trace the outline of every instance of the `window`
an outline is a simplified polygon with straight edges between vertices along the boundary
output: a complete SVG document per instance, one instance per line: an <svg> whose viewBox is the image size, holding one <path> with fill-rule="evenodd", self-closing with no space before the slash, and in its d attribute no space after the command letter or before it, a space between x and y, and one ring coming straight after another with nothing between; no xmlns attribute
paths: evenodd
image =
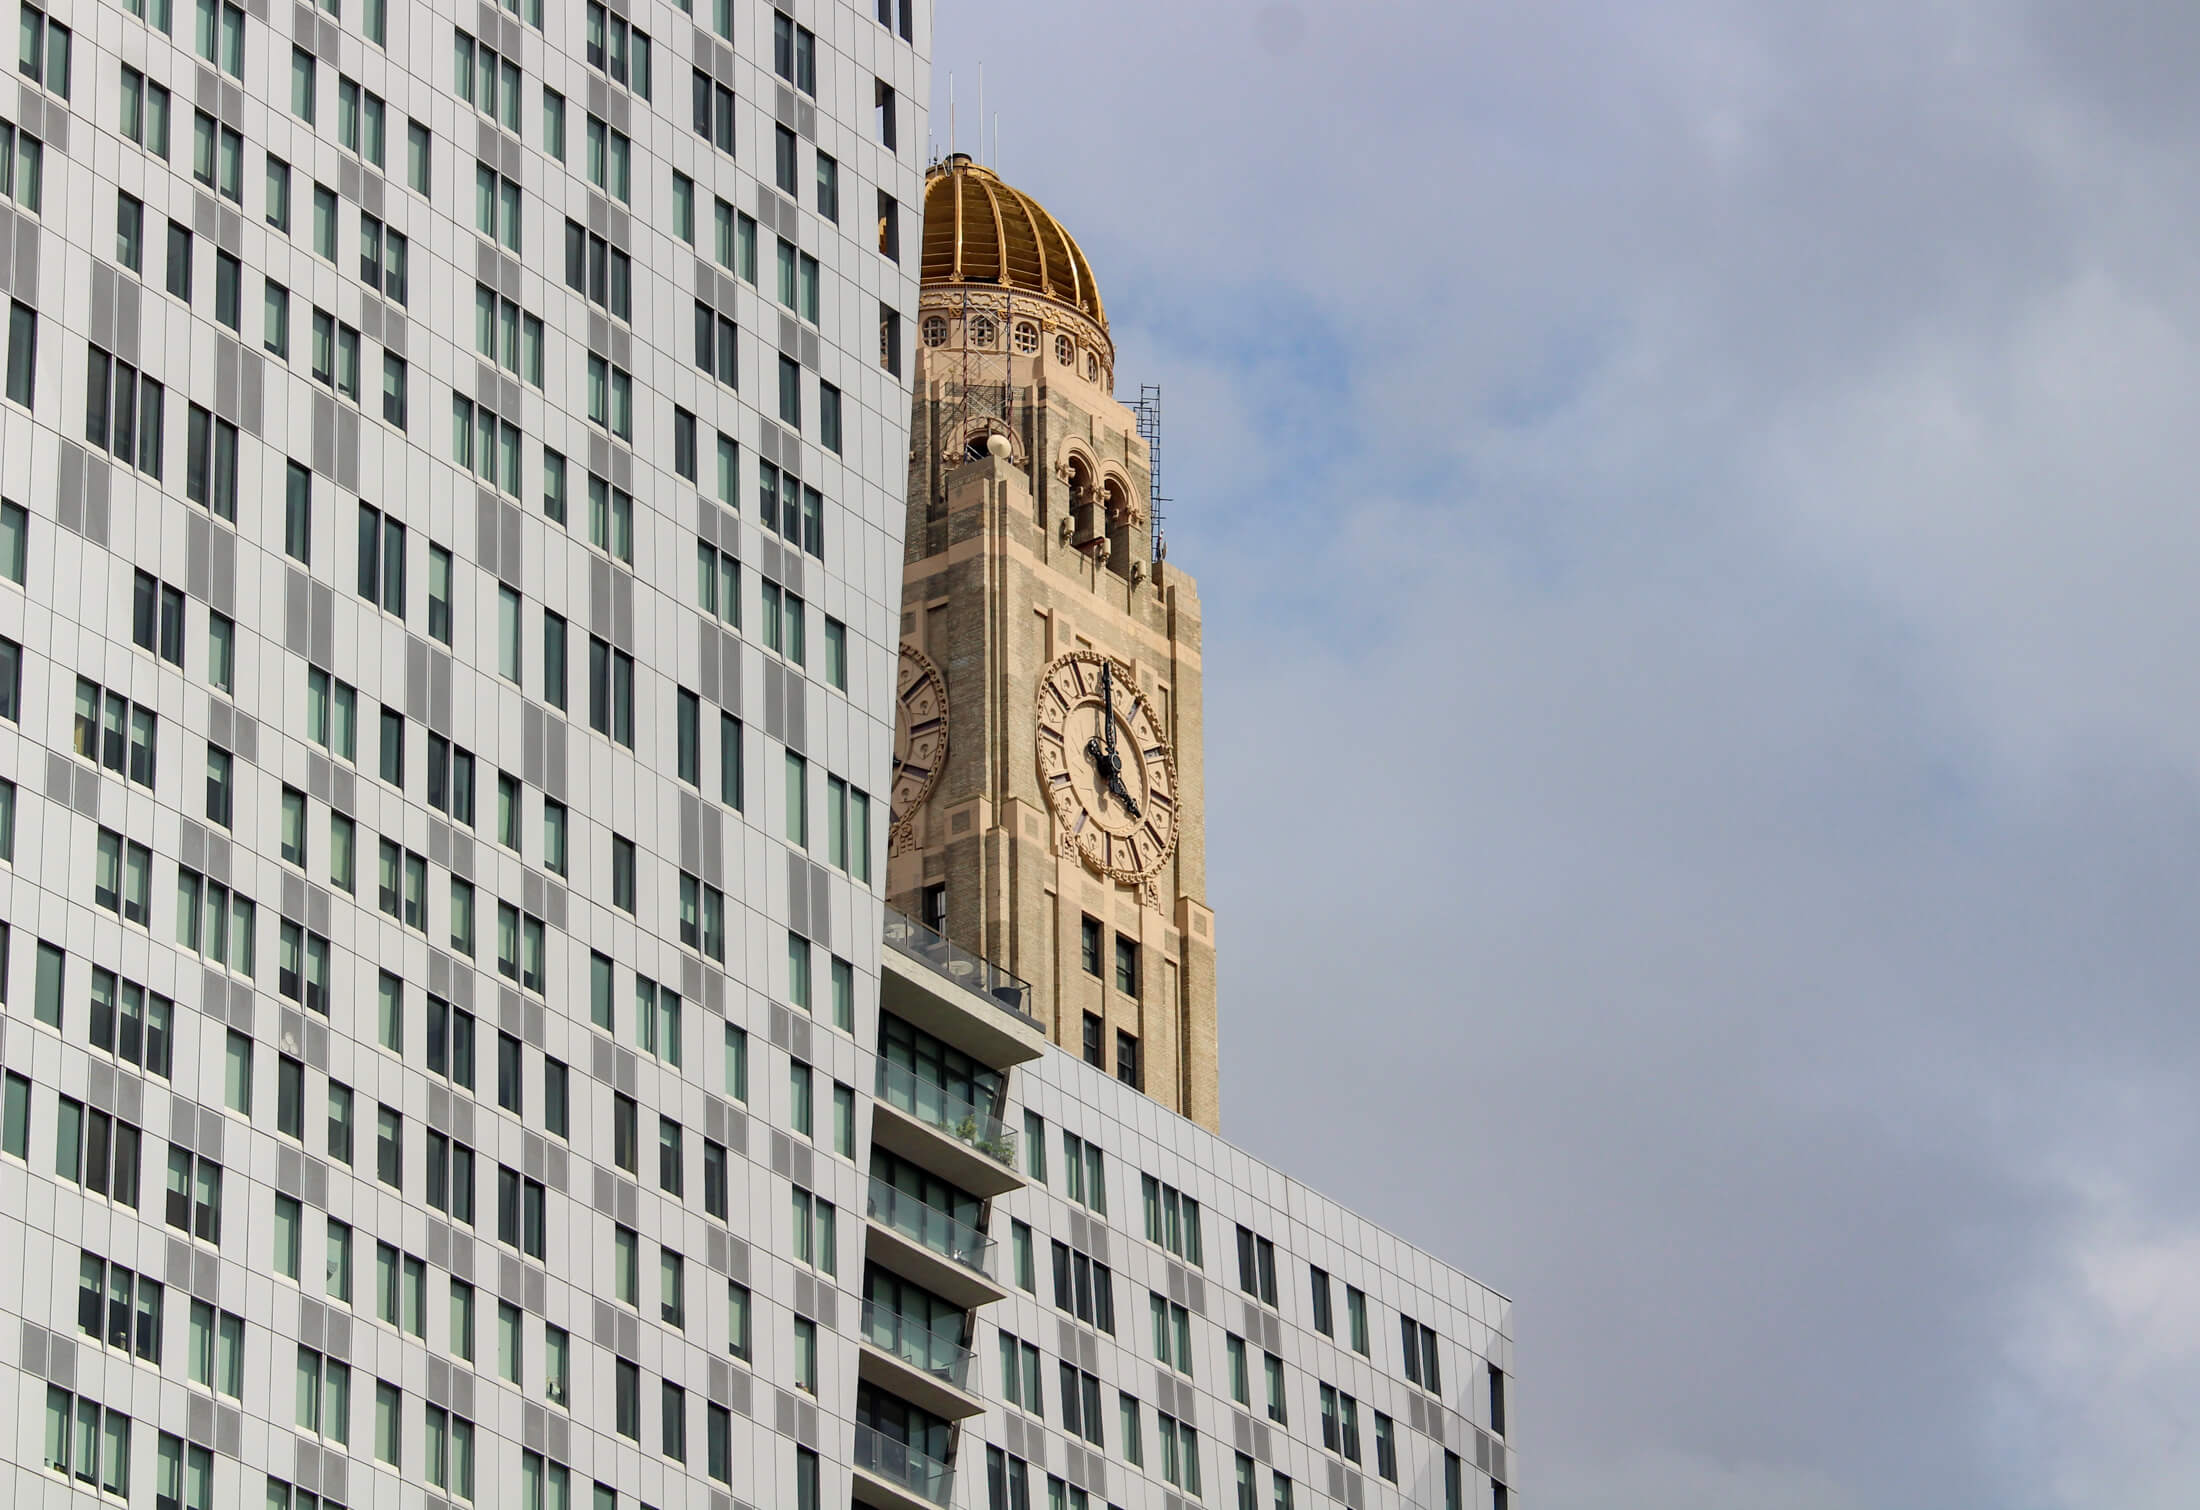
<svg viewBox="0 0 2200 1510"><path fill-rule="evenodd" d="M590 636L590 728L631 749L634 745L633 657L624 652L615 650L605 640Z"/></svg>
<svg viewBox="0 0 2200 1510"><path fill-rule="evenodd" d="M423 1260L403 1253L387 1243L377 1243L377 1319L416 1337L425 1337L426 1285L426 1267Z"/></svg>
<svg viewBox="0 0 2200 1510"><path fill-rule="evenodd" d="M477 283L475 305L476 352L535 386L542 387L544 334L543 320L485 285Z"/></svg>
<svg viewBox="0 0 2200 1510"><path fill-rule="evenodd" d="M729 1303L728 1351L731 1355L744 1361L750 1359L751 1343L751 1294L747 1287L729 1279L728 1285Z"/></svg>
<svg viewBox="0 0 2200 1510"><path fill-rule="evenodd" d="M1146 1238L1197 1268L1204 1266L1200 1207L1196 1200L1150 1175L1142 1176L1142 1185Z"/></svg>
<svg viewBox="0 0 2200 1510"><path fill-rule="evenodd" d="M812 1008L812 982L810 941L790 929L787 936L788 982L788 997L791 1004L807 1012Z"/></svg>
<svg viewBox="0 0 2200 1510"><path fill-rule="evenodd" d="M338 135L340 145L379 169L384 166L386 157L386 102L346 76L339 80L338 111Z"/></svg>
<svg viewBox="0 0 2200 1510"><path fill-rule="evenodd" d="M169 89L150 80L136 68L124 63L121 72L122 93L121 130L125 138L165 161L169 151L172 98Z"/></svg>
<svg viewBox="0 0 2200 1510"><path fill-rule="evenodd" d="M409 240L400 233L386 227L378 217L361 214L361 279L370 289L382 292L393 302L402 305L407 303L409 288Z"/></svg>
<svg viewBox="0 0 2200 1510"><path fill-rule="evenodd" d="M816 205L818 213L829 222L838 224L839 200L838 165L836 159L819 151L816 155Z"/></svg>
<svg viewBox="0 0 2200 1510"><path fill-rule="evenodd" d="M684 1261L681 1255L668 1249L660 1248L660 1319L675 1328L684 1328L685 1316L684 1291Z"/></svg>
<svg viewBox="0 0 2200 1510"><path fill-rule="evenodd" d="M1264 1352L1264 1372L1266 1388L1266 1407L1269 1418L1280 1424L1287 1424L1287 1412L1285 1400L1284 1367L1282 1359L1272 1352Z"/></svg>
<svg viewBox="0 0 2200 1510"><path fill-rule="evenodd" d="M692 121L695 132L720 150L731 154L735 152L735 96L730 88L717 82L701 68L692 70Z"/></svg>
<svg viewBox="0 0 2200 1510"><path fill-rule="evenodd" d="M633 563L634 525L633 497L624 490L613 486L607 479L591 473L589 477L588 531L590 544L628 565Z"/></svg>
<svg viewBox="0 0 2200 1510"><path fill-rule="evenodd" d="M1195 1499L1201 1495L1197 1432L1192 1426L1178 1422L1174 1417L1156 1411L1156 1418L1163 1481L1176 1486Z"/></svg>
<svg viewBox="0 0 2200 1510"><path fill-rule="evenodd" d="M1236 1229L1238 1253L1239 1281L1241 1290L1271 1306L1277 1305L1274 1244L1268 1239L1259 1237L1241 1223Z"/></svg>
<svg viewBox="0 0 2200 1510"><path fill-rule="evenodd" d="M335 191L319 183L315 183L313 191L313 250L316 255L333 264L337 259L337 227L338 197Z"/></svg>
<svg viewBox="0 0 2200 1510"><path fill-rule="evenodd" d="M902 375L902 344L901 319L898 313L882 303L879 307L879 365L896 378Z"/></svg>
<svg viewBox="0 0 2200 1510"><path fill-rule="evenodd" d="M633 381L630 372L613 365L604 357L590 352L588 359L588 415L591 422L603 426L620 439L631 441L633 433Z"/></svg>
<svg viewBox="0 0 2200 1510"><path fill-rule="evenodd" d="M100 828L97 839L94 897L96 905L120 915L126 922L146 924L149 914L151 852L147 846L126 839L116 831Z"/></svg>
<svg viewBox="0 0 2200 1510"><path fill-rule="evenodd" d="M553 1404L565 1407L569 1398L570 1368L570 1335L564 1328L545 1324L545 1397Z"/></svg>
<svg viewBox="0 0 2200 1510"><path fill-rule="evenodd" d="M1489 1363L1486 1367L1489 1405L1488 1419L1491 1432L1499 1436L1506 1435L1506 1417L1505 1374L1497 1365Z"/></svg>
<svg viewBox="0 0 2200 1510"><path fill-rule="evenodd" d="M739 812L744 808L744 777L743 732L741 722L729 713L722 713L720 721L720 801Z"/></svg>
<svg viewBox="0 0 2200 1510"><path fill-rule="evenodd" d="M195 35L198 54L234 77L243 77L245 13L240 7L225 0L198 0Z"/></svg>
<svg viewBox="0 0 2200 1510"><path fill-rule="evenodd" d="M820 382L820 411L819 442L825 449L839 455L843 448L842 412L842 395L840 389L831 384Z"/></svg>
<svg viewBox="0 0 2200 1510"><path fill-rule="evenodd" d="M835 956L830 959L829 969L833 1026L845 1032L854 1032L854 968L852 962Z"/></svg>
<svg viewBox="0 0 2200 1510"><path fill-rule="evenodd" d="M96 346L88 347L86 440L157 481L162 475L162 447L165 390L161 384ZM188 232L184 232L185 295L188 299ZM171 273L175 266L175 237L171 237Z"/></svg>
<svg viewBox="0 0 2200 1510"><path fill-rule="evenodd" d="M126 1499L129 1493L130 1417L104 1408L87 1397L74 1396L57 1386L47 1386L44 1466L65 1481L72 1476L83 1485Z"/></svg>
<svg viewBox="0 0 2200 1510"><path fill-rule="evenodd" d="M1036 1293L1036 1279L1033 1234L1030 1225L1012 1217L1011 1226L1014 1279L1018 1287L1030 1293Z"/></svg>
<svg viewBox="0 0 2200 1510"><path fill-rule="evenodd" d="M476 162L476 226L479 233L517 255L521 253L521 218L522 190L517 181L504 176L486 164Z"/></svg>
<svg viewBox="0 0 2200 1510"><path fill-rule="evenodd" d="M4 1104L0 1104L0 1151L27 1160L28 1154L30 1103L30 1082L26 1077L10 1072L4 1076Z"/></svg>
<svg viewBox="0 0 2200 1510"><path fill-rule="evenodd" d="M1192 1371L1189 1313L1183 1306L1175 1304L1157 1293L1149 1292L1154 1352L1156 1360L1170 1365L1189 1377Z"/></svg>
<svg viewBox="0 0 2200 1510"><path fill-rule="evenodd" d="M450 1350L455 1357L470 1363L475 1359L475 1330L476 1292L472 1284L453 1278L449 1284L449 1322Z"/></svg>
<svg viewBox="0 0 2200 1510"><path fill-rule="evenodd" d="M638 1103L632 1098L614 1091L613 1106L614 1162L617 1167L631 1174L639 1174L639 1122Z"/></svg>
<svg viewBox="0 0 2200 1510"><path fill-rule="evenodd" d="M659 1165L658 1176L661 1189L675 1197L684 1194L684 1133L679 1124L659 1115Z"/></svg>
<svg viewBox="0 0 2200 1510"><path fill-rule="evenodd" d="M694 180L675 169L672 176L674 232L679 239L692 247L695 242L695 206L696 200Z"/></svg>
<svg viewBox="0 0 2200 1510"><path fill-rule="evenodd" d="M312 53L302 47L294 46L292 50L291 87L291 112L311 125L317 116L317 61Z"/></svg>
<svg viewBox="0 0 2200 1510"><path fill-rule="evenodd" d="M1065 1361L1058 1366L1063 1427L1073 1436L1081 1436L1096 1446L1104 1448L1104 1420L1101 1407L1101 1387L1098 1379Z"/></svg>
<svg viewBox="0 0 2200 1510"><path fill-rule="evenodd" d="M697 950L709 958L723 962L725 955L725 899L723 891L684 871L680 878L679 934L682 945Z"/></svg>
<svg viewBox="0 0 2200 1510"><path fill-rule="evenodd" d="M432 134L428 128L418 122L408 120L407 133L408 158L407 163L408 183L413 191L427 197L431 191L431 171Z"/></svg>
<svg viewBox="0 0 2200 1510"><path fill-rule="evenodd" d="M329 1009L331 942L327 937L286 919L279 925L278 994L297 1002L326 1017Z"/></svg>
<svg viewBox="0 0 2200 1510"><path fill-rule="evenodd" d="M472 1091L475 1083L476 1018L472 1014L432 995L428 999L426 1062L429 1072L444 1077L459 1087Z"/></svg>
<svg viewBox="0 0 2200 1510"><path fill-rule="evenodd" d="M501 418L492 410L460 394L453 393L453 461L512 497L520 497L520 431L515 423Z"/></svg>
<svg viewBox="0 0 2200 1510"><path fill-rule="evenodd" d="M296 1351L296 1424L303 1430L315 1433L339 1444L348 1443L350 1383L350 1367L302 1345Z"/></svg>
<svg viewBox="0 0 2200 1510"><path fill-rule="evenodd" d="M791 592L784 591L778 584L766 581L760 585L762 630L765 648L780 654L797 666L805 663L805 632L806 622L803 600Z"/></svg>
<svg viewBox="0 0 2200 1510"><path fill-rule="evenodd" d="M794 1258L829 1275L837 1273L836 1211L832 1204L796 1186L792 1193L794 1228Z"/></svg>
<svg viewBox="0 0 2200 1510"><path fill-rule="evenodd" d="M92 971L87 1041L96 1049L163 1079L170 1075L174 1005L170 999L95 965Z"/></svg>
<svg viewBox="0 0 2200 1510"><path fill-rule="evenodd" d="M1309 1266L1313 1326L1317 1333L1326 1336L1334 1336L1334 1324L1331 1280L1327 1272L1317 1267Z"/></svg>
<svg viewBox="0 0 2200 1510"><path fill-rule="evenodd" d="M537 1260L546 1257L546 1186L541 1182L524 1176L518 1171L500 1165L498 1199L498 1240Z"/></svg>
<svg viewBox="0 0 2200 1510"><path fill-rule="evenodd" d="M69 99L72 32L68 27L49 19L43 10L26 3L20 8L20 73L62 100Z"/></svg>
<svg viewBox="0 0 2200 1510"><path fill-rule="evenodd" d="M425 1407L426 1475L429 1486L445 1490L456 1498L471 1502L474 1494L474 1424L436 1405Z"/></svg>
<svg viewBox="0 0 2200 1510"><path fill-rule="evenodd" d="M400 1464L402 1444L402 1391L395 1385L383 1380L377 1380L374 1452L377 1460L395 1466Z"/></svg>
<svg viewBox="0 0 2200 1510"><path fill-rule="evenodd" d="M297 1282L300 1276L302 1257L302 1208L295 1198L278 1194L275 1199L272 1241L274 1271L281 1276Z"/></svg>
<svg viewBox="0 0 2200 1510"><path fill-rule="evenodd" d="M1028 1465L1023 1459L1006 1454L1000 1448L987 1446L987 1510L1030 1510Z"/></svg>
<svg viewBox="0 0 2200 1510"><path fill-rule="evenodd" d="M111 1264L89 1251L80 1250L78 1321L83 1335L159 1366L165 1289L159 1282L117 1264Z"/></svg>
<svg viewBox="0 0 2200 1510"><path fill-rule="evenodd" d="M827 615L824 626L825 674L829 685L840 691L847 691L847 633L845 624Z"/></svg>
<svg viewBox="0 0 2200 1510"><path fill-rule="evenodd" d="M697 546L697 604L706 614L713 614L732 627L738 628L740 623L740 569L738 558L698 539Z"/></svg>
<svg viewBox="0 0 2200 1510"><path fill-rule="evenodd" d="M238 494L238 430L196 404L189 406L186 496L226 521L235 523Z"/></svg>
<svg viewBox="0 0 2200 1510"><path fill-rule="evenodd" d="M745 1030L728 1022L724 1034L724 1089L726 1094L737 1101L746 1103L748 1094L748 1038Z"/></svg>
<svg viewBox="0 0 2200 1510"><path fill-rule="evenodd" d="M785 12L775 12L774 67L777 74L814 98L817 92L816 73L816 42L814 34L807 28L797 25Z"/></svg>
<svg viewBox="0 0 2200 1510"><path fill-rule="evenodd" d="M567 706L567 620L545 608L543 615L543 680L545 700L554 708L564 712Z"/></svg>
<svg viewBox="0 0 2200 1510"><path fill-rule="evenodd" d="M631 202L632 150L630 137L591 113L587 121L586 171L589 182L623 203Z"/></svg>
<svg viewBox="0 0 2200 1510"><path fill-rule="evenodd" d="M1057 1308L1110 1335L1114 1334L1112 1270L1057 1240L1052 1243L1052 1262L1055 1304Z"/></svg>
<svg viewBox="0 0 2200 1510"><path fill-rule="evenodd" d="M165 1213L166 1225L218 1246L220 1242L223 1172L221 1167L172 1144L169 1155Z"/></svg>
<svg viewBox="0 0 2200 1510"><path fill-rule="evenodd" d="M1356 1464L1361 1460L1358 1430L1358 1407L1356 1399L1323 1382L1319 1387L1322 1422L1323 1445L1327 1450L1339 1453Z"/></svg>
<svg viewBox="0 0 2200 1510"><path fill-rule="evenodd" d="M464 31L454 30L454 90L460 99L513 133L520 132L521 89L522 75L516 62L499 54Z"/></svg>
<svg viewBox="0 0 2200 1510"><path fill-rule="evenodd" d="M1086 1011L1083 1015L1082 1055L1086 1063L1104 1068L1104 1024L1100 1015Z"/></svg>
<svg viewBox="0 0 2200 1510"><path fill-rule="evenodd" d="M695 365L705 373L730 387L738 388L737 342L734 321L699 299L694 302Z"/></svg>
<svg viewBox="0 0 2200 1510"><path fill-rule="evenodd" d="M570 1100L570 1079L568 1066L561 1061L546 1058L544 1062L544 1124L547 1131L561 1138L569 1136Z"/></svg>
<svg viewBox="0 0 2200 1510"><path fill-rule="evenodd" d="M1084 1204L1103 1216L1107 1212L1103 1154L1098 1146L1066 1131L1062 1133L1067 1195L1070 1200Z"/></svg>
<svg viewBox="0 0 2200 1510"><path fill-rule="evenodd" d="M1360 1289L1347 1285L1347 1304L1351 1346L1353 1350L1365 1356L1370 1353L1370 1344L1366 1295Z"/></svg>
<svg viewBox="0 0 2200 1510"><path fill-rule="evenodd" d="M555 160L561 163L566 162L566 100L563 94L544 85L542 92L544 150Z"/></svg>
<svg viewBox="0 0 2200 1510"><path fill-rule="evenodd" d="M565 225L565 277L567 286L622 320L632 318L632 266L629 254L570 218Z"/></svg>
<svg viewBox="0 0 2200 1510"><path fill-rule="evenodd" d="M1044 1418L1044 1397L1041 1385L1041 1351L1034 1345L1002 1330L999 1334L1002 1397L1009 1403Z"/></svg>
<svg viewBox="0 0 2200 1510"><path fill-rule="evenodd" d="M757 223L752 217L737 211L723 199L715 199L715 256L719 264L753 285L757 280L757 255L758 233Z"/></svg>
<svg viewBox="0 0 2200 1510"><path fill-rule="evenodd" d="M1400 1324L1402 1355L1406 1379L1434 1394L1441 1395L1441 1375L1437 1339L1434 1329L1418 1323L1412 1318L1401 1315Z"/></svg>
<svg viewBox="0 0 2200 1510"><path fill-rule="evenodd" d="M34 310L18 301L10 300L5 394L8 400L26 408L33 405L35 386L37 316Z"/></svg>
<svg viewBox="0 0 2200 1510"><path fill-rule="evenodd" d="M209 961L249 980L254 972L255 903L195 871L178 867L177 943Z"/></svg>
<svg viewBox="0 0 2200 1510"><path fill-rule="evenodd" d="M774 129L775 139L775 181L778 188L791 197L798 193L798 139L795 132L785 125L776 125Z"/></svg>
<svg viewBox="0 0 2200 1510"><path fill-rule="evenodd" d="M245 1319L202 1301L193 1301L190 1307L188 1376L192 1382L232 1398L241 1398L244 1380Z"/></svg>
<svg viewBox="0 0 2200 1510"><path fill-rule="evenodd" d="M353 1162L353 1119L354 1093L350 1087L331 1081L329 1085L326 1130L326 1149L328 1157L347 1166Z"/></svg>
<svg viewBox="0 0 2200 1510"><path fill-rule="evenodd" d="M636 1045L670 1065L678 1065L682 1059L680 1052L680 996L669 986L659 986L643 974L634 976L634 1039Z"/></svg>
<svg viewBox="0 0 2200 1510"><path fill-rule="evenodd" d="M895 90L884 81L874 79L874 109L876 140L890 151L897 150L897 119Z"/></svg>
<svg viewBox="0 0 2200 1510"><path fill-rule="evenodd" d="M377 1180L395 1190L402 1190L402 1149L403 1119L399 1113L385 1105L377 1105Z"/></svg>

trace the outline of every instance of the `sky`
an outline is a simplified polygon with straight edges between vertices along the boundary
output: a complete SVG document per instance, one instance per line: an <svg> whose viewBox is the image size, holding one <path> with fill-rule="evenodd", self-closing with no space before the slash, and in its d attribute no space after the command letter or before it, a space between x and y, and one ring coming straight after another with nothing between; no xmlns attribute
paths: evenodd
<svg viewBox="0 0 2200 1510"><path fill-rule="evenodd" d="M1120 392L1160 383L1170 560L1199 579L1205 634L1210 899L1218 914L1226 1135L1514 1297L1521 1501L1554 1510L2143 1510L2200 1503L2200 711L2190 668L2200 644L2200 10L2154 0L1732 0L1025 5L938 0L934 135L975 149L979 64L1004 172L1079 236L1109 304Z"/></svg>

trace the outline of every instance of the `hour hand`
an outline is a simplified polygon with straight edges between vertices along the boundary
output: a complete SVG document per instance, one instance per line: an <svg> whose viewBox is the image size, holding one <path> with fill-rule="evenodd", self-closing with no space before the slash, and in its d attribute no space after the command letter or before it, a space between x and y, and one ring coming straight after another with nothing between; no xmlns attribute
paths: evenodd
<svg viewBox="0 0 2200 1510"><path fill-rule="evenodd" d="M1136 820L1140 815L1139 805L1127 790L1122 779L1119 757L1111 757L1108 779L1109 790L1118 797L1130 817Z"/></svg>

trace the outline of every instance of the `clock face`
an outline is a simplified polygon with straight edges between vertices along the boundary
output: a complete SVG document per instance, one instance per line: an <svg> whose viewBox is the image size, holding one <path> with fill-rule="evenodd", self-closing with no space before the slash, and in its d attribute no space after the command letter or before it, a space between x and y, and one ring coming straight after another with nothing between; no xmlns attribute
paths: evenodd
<svg viewBox="0 0 2200 1510"><path fill-rule="evenodd" d="M1172 855L1177 837L1177 796L1173 758L1156 709L1124 666L1096 652L1080 650L1061 656L1042 674L1037 688L1035 742L1040 783L1065 837L1092 871L1127 882L1148 881Z"/></svg>
<svg viewBox="0 0 2200 1510"><path fill-rule="evenodd" d="M897 709L892 767L891 822L897 827L909 821L935 787L947 753L948 703L944 681L937 667L919 649L905 642L900 648L897 691Z"/></svg>

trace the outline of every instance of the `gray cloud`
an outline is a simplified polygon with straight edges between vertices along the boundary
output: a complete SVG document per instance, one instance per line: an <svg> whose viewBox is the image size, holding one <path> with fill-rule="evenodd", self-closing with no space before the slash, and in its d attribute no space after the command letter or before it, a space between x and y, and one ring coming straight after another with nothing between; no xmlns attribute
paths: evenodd
<svg viewBox="0 0 2200 1510"><path fill-rule="evenodd" d="M2195 896L2200 894L2200 722L2187 686L2200 624L2192 420L2200 405L2193 19L2148 5L1442 6L1393 4L1030 9L943 5L938 63L967 92L982 56L1011 176L1080 235L1110 299L1124 380L1165 383L1173 559L1200 575L1209 637L1210 852L1223 947L1226 1130L1517 1297L1524 1447L1536 1503L1710 1510L2185 1505L2199 1489L2200 1312Z"/></svg>

